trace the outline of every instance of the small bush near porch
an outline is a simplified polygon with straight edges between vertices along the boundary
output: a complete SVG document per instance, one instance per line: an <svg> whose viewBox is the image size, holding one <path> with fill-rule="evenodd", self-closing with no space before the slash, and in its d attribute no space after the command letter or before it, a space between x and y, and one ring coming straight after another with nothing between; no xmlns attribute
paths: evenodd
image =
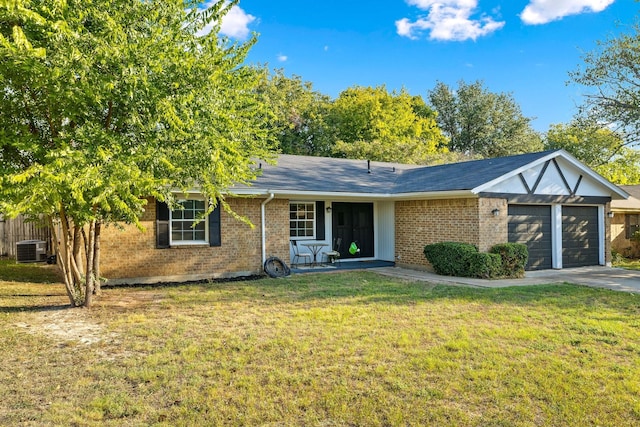
<svg viewBox="0 0 640 427"><path fill-rule="evenodd" d="M486 279L505 278L517 278L524 277L525 269L528 258L528 251L526 245L515 243L504 243L493 246L488 253L478 252L478 248L472 244L457 242L439 242L432 244L426 245L423 252L426 258L432 266L437 274L450 276L467 277L474 277Z"/></svg>
<svg viewBox="0 0 640 427"><path fill-rule="evenodd" d="M635 295L568 285L489 289L440 286L390 279L369 271L332 274L306 274L280 279L143 288L104 289L104 295L92 310L62 308L68 302L63 285L0 279L0 396L0 425L332 425L456 425L475 426L586 425L620 426L640 424L640 300Z"/></svg>

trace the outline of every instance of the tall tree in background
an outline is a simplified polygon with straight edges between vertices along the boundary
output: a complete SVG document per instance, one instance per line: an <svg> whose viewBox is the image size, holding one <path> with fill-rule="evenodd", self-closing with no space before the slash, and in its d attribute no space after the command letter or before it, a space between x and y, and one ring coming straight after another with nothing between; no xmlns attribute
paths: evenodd
<svg viewBox="0 0 640 427"><path fill-rule="evenodd" d="M609 180L619 185L640 184L640 152L625 146L624 141L618 134L610 129L591 122L576 120L567 125L559 124L551 126L546 135L545 142L546 149L564 149Z"/></svg>
<svg viewBox="0 0 640 427"><path fill-rule="evenodd" d="M270 125L278 140L281 152L287 154L322 156L327 156L331 154L334 142L331 134L326 124L326 119L331 102L329 97L313 90L311 82L304 82L299 76L285 77L283 70L276 70L272 75L265 71L258 91L270 108L273 115L273 119Z"/></svg>
<svg viewBox="0 0 640 427"><path fill-rule="evenodd" d="M585 102L581 109L581 115L612 129L622 136L626 145L633 145L640 142L640 66L640 24L635 24L630 34L623 34L617 37L598 43L598 49L588 54L584 58L585 64L576 71L570 74L573 81L592 89L585 97Z"/></svg>
<svg viewBox="0 0 640 427"><path fill-rule="evenodd" d="M524 117L519 106L510 94L489 92L479 80L470 84L460 81L456 90L441 82L437 83L434 89L429 92L428 97L431 105L437 112L437 121L442 131L449 139L449 150L478 155L489 158L538 151L542 148L541 138L530 126L531 118Z"/></svg>
<svg viewBox="0 0 640 427"><path fill-rule="evenodd" d="M356 86L343 91L332 104L327 121L331 128L336 141L334 149L335 155L353 158L364 158L373 160L412 163L424 163L429 161L430 156L446 151L446 141L436 124L435 115L420 96L412 96L403 90L397 93L389 93L383 85L375 88Z"/></svg>
<svg viewBox="0 0 640 427"><path fill-rule="evenodd" d="M254 96L259 74L241 65L252 42L237 45L217 36L221 19L237 1L219 2L207 10L197 10L198 1L145 1L19 0L0 3L0 212L9 215L48 216L53 230L61 230L56 237L58 258L71 304L90 306L95 288L99 283L99 230L106 224L118 222L138 224L148 195L172 204L171 189L186 190L199 187L212 210L219 200L227 210L223 192L236 182L247 182L255 177L250 156L269 158L269 134L266 126L267 110ZM217 23L209 34L199 35L208 23Z"/></svg>

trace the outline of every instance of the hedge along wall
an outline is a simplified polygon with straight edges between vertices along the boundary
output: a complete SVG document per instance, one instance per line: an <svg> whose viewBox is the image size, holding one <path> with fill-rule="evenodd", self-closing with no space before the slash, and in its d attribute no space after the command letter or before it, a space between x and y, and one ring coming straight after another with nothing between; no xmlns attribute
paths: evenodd
<svg viewBox="0 0 640 427"><path fill-rule="evenodd" d="M464 199L428 200L400 201L396 202L395 207L396 260L398 264L431 268L423 253L425 245L441 242L452 241L467 243L478 246L480 251L488 251L494 244L507 242L507 202L503 199L474 198ZM499 216L493 216L492 210L497 208L501 211Z"/></svg>
<svg viewBox="0 0 640 427"><path fill-rule="evenodd" d="M262 268L260 203L265 200L261 198L251 199L239 198L227 200L234 211L240 215L245 216L254 224L253 228L235 219L225 212L221 211L221 246L215 247L204 245L177 247L157 249L155 236L156 218L156 202L150 198L141 222L146 229L143 233L135 227L125 225L122 230L112 226L103 229L101 244L102 258L101 272L103 277L119 283L195 280L205 278L234 277L234 276L260 273ZM267 256L276 256L288 263L289 255L289 213L288 200L274 199L266 205L266 222Z"/></svg>

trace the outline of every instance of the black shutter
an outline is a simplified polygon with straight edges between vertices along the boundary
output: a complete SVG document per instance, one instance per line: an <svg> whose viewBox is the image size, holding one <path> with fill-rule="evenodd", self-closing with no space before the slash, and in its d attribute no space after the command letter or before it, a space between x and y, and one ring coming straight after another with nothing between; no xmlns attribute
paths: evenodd
<svg viewBox="0 0 640 427"><path fill-rule="evenodd" d="M324 201L316 201L315 210L316 208L316 240L325 240L325 205Z"/></svg>
<svg viewBox="0 0 640 427"><path fill-rule="evenodd" d="M214 210L210 213L208 217L209 235L209 240L210 246L221 246L221 213L220 204L218 204Z"/></svg>
<svg viewBox="0 0 640 427"><path fill-rule="evenodd" d="M170 231L169 210L168 206L166 203L156 200L156 248L170 248L169 235Z"/></svg>

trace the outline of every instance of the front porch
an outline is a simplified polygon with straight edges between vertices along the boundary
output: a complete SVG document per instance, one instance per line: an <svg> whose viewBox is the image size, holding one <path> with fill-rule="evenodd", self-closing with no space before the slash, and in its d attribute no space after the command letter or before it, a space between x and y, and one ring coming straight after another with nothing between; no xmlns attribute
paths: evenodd
<svg viewBox="0 0 640 427"><path fill-rule="evenodd" d="M396 262L380 260L359 260L351 261L343 260L339 263L325 264L320 264L312 266L297 265L291 267L291 272L295 274L329 272L364 269L387 267L394 267Z"/></svg>

